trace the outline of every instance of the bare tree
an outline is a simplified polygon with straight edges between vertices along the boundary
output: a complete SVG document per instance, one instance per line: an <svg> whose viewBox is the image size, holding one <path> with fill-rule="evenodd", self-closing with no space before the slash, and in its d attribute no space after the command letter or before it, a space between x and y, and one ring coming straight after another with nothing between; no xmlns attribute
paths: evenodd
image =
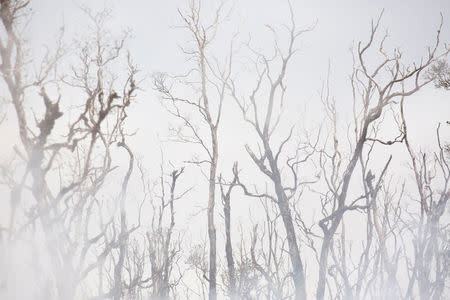
<svg viewBox="0 0 450 300"><path fill-rule="evenodd" d="M235 265L233 255L233 249L231 235L231 193L233 189L237 184L238 177L237 172L237 163L235 163L233 167L233 180L227 184L223 181L220 175L219 179L223 209L225 225L225 232L226 240L225 247L226 261L227 261L229 292L230 299L237 299L238 296L236 288L236 276ZM229 187L225 189L226 184Z"/></svg>
<svg viewBox="0 0 450 300"><path fill-rule="evenodd" d="M160 212L153 217L152 226L152 231L147 233L153 282L153 294L156 299L165 299L169 297L169 293L173 287L177 284L177 280L171 282L171 275L176 263L179 258L179 253L181 250L180 242L174 239L175 213L174 206L175 202L185 195L189 190L185 191L179 195L174 194L178 179L185 169L173 170L170 175L170 181L167 183L164 182L161 175L161 194L159 207L154 207L154 211ZM164 228L163 221L164 214L167 210L170 217L169 225ZM168 197L166 194L165 184L168 184L169 192Z"/></svg>
<svg viewBox="0 0 450 300"><path fill-rule="evenodd" d="M376 34L379 27L381 16L372 25L368 43L359 42L356 50L354 71L351 79L355 101L354 109L355 142L351 151L350 158L343 169L343 174L338 173L342 162L336 163L335 158L340 159L341 155L337 149L327 156L331 158L332 169L331 174L322 167L328 180L329 193L330 197L325 200L325 205L330 207L324 210L325 216L319 223L323 233L323 241L320 252L319 279L316 295L318 299L324 299L329 254L332 247L332 241L346 211L362 209L366 209L371 205L371 201L365 204L359 203L364 197L353 200L349 203L347 199L349 187L358 161L361 157L366 143L377 142L389 145L402 140L402 138L386 142L370 137L371 128L379 120L386 108L396 104L395 100L412 95L433 80L422 76L434 63L447 54L448 50L439 51L439 43L440 29L438 32L435 45L430 48L426 58L410 67L404 65L401 60L401 52L396 48L391 55L383 48L387 35L383 36L377 46L380 55L383 59L381 63L369 70L366 55L369 50L375 46ZM372 182L374 177L368 172L365 179L367 183ZM376 184L367 192L374 194L380 185ZM360 105L356 105L358 96L361 100ZM335 139L335 145L339 144Z"/></svg>
<svg viewBox="0 0 450 300"><path fill-rule="evenodd" d="M197 165L207 164L209 168L208 181L208 201L207 210L209 245L209 273L207 279L209 283L209 299L216 299L217 280L216 227L214 219L215 213L215 197L217 166L219 155L219 146L218 131L222 113L222 109L225 96L225 83L230 74L231 57L222 67L209 51L210 46L214 40L220 24L223 20L223 5L221 4L215 13L212 22L208 24L203 23L201 5L193 0L187 13L179 12L184 23L184 27L190 34L194 45L193 49L183 49L183 52L196 63L188 74L194 76L194 83L186 76L185 84L193 88L197 95L192 96L198 100L175 96L172 84L167 82L167 75L160 74L155 77L155 87L168 104L167 106L170 113L180 119L185 127L189 131L188 136L179 131L180 141L198 144L202 147L207 156L206 160L195 160L191 162ZM206 131L190 120L188 116L189 112L196 112L206 124Z"/></svg>
<svg viewBox="0 0 450 300"><path fill-rule="evenodd" d="M94 38L80 44L79 65L71 70L73 74L60 81L56 67L65 52L60 39L53 54L49 52L42 60L36 78L29 78L31 64L26 55L26 45L20 34L21 27L27 16L29 1L1 1L0 18L3 25L0 49L2 78L6 84L17 118L17 124L21 145L14 149L23 164L15 169L3 168L3 182L11 188L11 212L8 231L9 243L20 240L27 233L43 234L45 246L51 261L51 278L42 278L46 282L36 294L37 298L51 299L53 294L59 298L70 299L76 296L81 285L115 248L123 249L129 232L126 227L124 208L126 188L132 169L133 154L125 143L126 132L123 126L127 116L126 111L134 98L136 69L129 59L129 69L121 78L123 82L113 84L108 68L120 59L126 37L106 42L109 37L104 31L103 24L107 13L93 14L86 10L94 26ZM96 196L105 184L105 179L117 168L112 165L112 146L116 144L127 149L130 156L130 166L124 178L120 197L121 233L118 240L108 238L108 231L114 227L114 220L103 222L103 205ZM64 99L61 90L68 86L81 92L81 104L73 113L76 117L65 116L60 106ZM40 99L41 115L32 117L31 99L36 105ZM70 124L65 128L59 125L64 118ZM96 224L91 219L92 213L100 217ZM118 277L122 267L119 263L116 271ZM104 249L97 255L98 249L103 243ZM117 93L114 88L122 88L122 93Z"/></svg>
<svg viewBox="0 0 450 300"><path fill-rule="evenodd" d="M144 196L139 208L139 224L141 224L141 209L149 204L151 209L145 214L150 219L148 231L142 233L143 238L137 238L127 243L123 263L123 275L121 282L123 292L120 297L130 299L167 299L171 296L175 297L175 289L182 277L182 273L176 274L179 260L181 256L181 237L176 235L175 226L175 202L185 196L190 189L178 194L176 190L177 182L185 169L174 170L170 174L166 174L162 164L160 177L155 184L151 184L142 164L138 164L141 177L142 188Z"/></svg>
<svg viewBox="0 0 450 300"><path fill-rule="evenodd" d="M286 163L292 176L292 184L283 182L279 160L284 146L290 141L293 129L277 148L271 144L271 139L281 120L281 113L277 113L276 107L282 106L286 89L285 80L287 68L295 52L295 41L304 33L310 31L313 27L301 30L296 27L292 9L290 5L290 19L291 23L288 29L288 40L286 49L282 49L279 44L277 32L269 26L270 31L274 34L274 46L275 52L273 56L268 56L262 53L252 50L256 57L255 66L257 74L256 85L248 99L239 96L239 92L235 80L231 79L227 82L227 87L235 100L246 122L252 126L255 131L260 142L260 153L256 154L247 144L246 149L249 155L260 171L270 179L275 191L275 196L250 192L242 183L245 193L249 196L258 198L262 197L270 199L277 204L282 218L289 247L288 251L292 267L292 277L296 292L296 299L306 299L305 274L295 230L289 201L293 198L302 183L297 174L298 166L309 158L308 153L303 160L296 157L287 158ZM262 94L263 88L268 88L268 95ZM266 98L266 103L262 102L259 98ZM278 70L274 71L278 62Z"/></svg>
<svg viewBox="0 0 450 300"><path fill-rule="evenodd" d="M401 104L401 116L406 148L409 154L418 194L419 212L413 214L410 223L405 224L415 242L413 246L414 258L408 262L410 269L410 278L406 298L412 298L415 284L417 281L420 299L442 299L446 283L450 277L448 270L449 259L447 239L448 235L447 224L441 224L450 196L449 186L450 182L450 171L448 159L441 141L439 124L436 131L438 146L438 151L430 154L423 152L418 153L414 150L409 137L404 108L405 103L402 97Z"/></svg>

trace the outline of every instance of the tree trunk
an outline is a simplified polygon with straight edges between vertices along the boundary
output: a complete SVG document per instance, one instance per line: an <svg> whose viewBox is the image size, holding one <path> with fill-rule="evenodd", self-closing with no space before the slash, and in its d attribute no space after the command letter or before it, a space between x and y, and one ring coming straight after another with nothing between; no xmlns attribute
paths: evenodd
<svg viewBox="0 0 450 300"><path fill-rule="evenodd" d="M217 167L218 155L217 132L213 129L211 133L212 141L212 159L210 168L209 181L209 193L207 213L208 223L208 231L210 251L209 260L209 299L214 300L217 298L216 285L216 275L217 271L216 260L216 230L214 222L215 193L215 182Z"/></svg>
<svg viewBox="0 0 450 300"><path fill-rule="evenodd" d="M286 232L286 236L288 241L289 250L289 254L292 266L293 272L293 277L295 289L295 299L302 299L302 300L306 299L306 288L305 284L304 271L297 242L293 223L289 206L286 195L281 187L281 184L276 184L276 190L278 198L278 205Z"/></svg>
<svg viewBox="0 0 450 300"><path fill-rule="evenodd" d="M287 196L281 183L281 179L277 164L269 145L266 141L264 144L267 156L272 172L272 180L273 180L278 201L277 203L281 214L287 237L289 249L289 254L291 262L295 289L295 299L299 299L303 300L306 299L306 290L303 265L301 260L291 213L288 201Z"/></svg>
<svg viewBox="0 0 450 300"><path fill-rule="evenodd" d="M226 243L225 247L227 264L229 276L229 293L231 299L237 299L236 289L234 261L233 256L231 238L231 210L230 199L229 194L224 197L224 213L226 233Z"/></svg>

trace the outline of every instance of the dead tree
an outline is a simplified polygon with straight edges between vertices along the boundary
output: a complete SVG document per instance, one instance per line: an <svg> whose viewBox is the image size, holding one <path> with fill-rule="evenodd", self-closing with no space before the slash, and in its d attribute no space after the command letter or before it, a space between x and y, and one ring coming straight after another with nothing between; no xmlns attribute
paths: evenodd
<svg viewBox="0 0 450 300"><path fill-rule="evenodd" d="M439 45L440 30L438 30L435 45L429 49L427 57L419 63L408 66L403 65L400 50L395 49L392 54L388 54L383 47L387 34L382 37L379 44L375 46L376 34L379 28L381 16L372 25L368 43L358 43L355 55L355 62L353 74L351 78L354 97L354 114L355 140L349 159L346 163L342 173L329 175L335 179L329 178L336 183L329 185L331 198L326 200L328 208L324 209L325 217L318 222L323 232L323 240L320 252L319 277L316 295L318 299L324 299L329 255L332 245L332 241L346 211L361 209L367 209L367 205L361 203L359 198L348 202L348 190L358 161L365 147L366 143L374 140L370 135L372 126L379 120L386 108L396 104L395 100L412 95L433 80L421 76L437 61L449 53L447 48L440 52ZM366 58L368 51L374 47L378 48L379 55L384 59L377 65L370 70ZM335 157L338 151L334 151L329 157Z"/></svg>
<svg viewBox="0 0 450 300"><path fill-rule="evenodd" d="M49 52L41 61L41 67L36 78L30 79L30 63L25 56L27 46L18 32L22 23L27 17L28 1L0 1L0 18L3 25L0 44L1 72L17 117L17 126L21 144L14 149L21 162L19 167L7 170L3 168L3 181L11 188L11 212L8 233L10 244L29 233L42 234L47 254L52 258L51 277L41 279L47 283L40 286L33 297L51 299L53 293L57 298L71 299L80 293L79 287L102 263L118 245L116 238L109 239L108 232L112 229L113 220L104 221L104 217L111 220L111 216L103 216L102 204L97 196L105 183L105 178L114 171L112 149L113 144L125 145L126 132L124 128L128 108L135 96L135 67L130 63L121 83L112 84L108 77L107 68L122 57L124 38L106 44L102 23L106 14L88 14L95 27L94 39L80 44L79 67L74 67L71 75L60 80L56 67L65 53L60 41L53 54ZM58 92L62 85L76 89L79 93L81 105L73 112L72 117L64 114L64 96ZM37 106L38 102L43 115L32 117L31 99ZM130 170L125 176L121 199L125 199ZM68 127L60 126L62 120L66 120ZM95 223L92 214L98 217ZM121 93L115 91L118 87Z"/></svg>
<svg viewBox="0 0 450 300"><path fill-rule="evenodd" d="M221 175L219 178L224 217L225 225L225 234L226 238L225 249L228 273L228 282L229 288L228 293L231 299L238 299L238 296L236 288L236 276L235 265L233 255L233 251L231 235L231 202L230 204L231 193L233 189L237 184L237 163L235 163L233 167L233 172L234 176L232 181L227 184L223 181ZM224 189L226 185L228 188Z"/></svg>
<svg viewBox="0 0 450 300"><path fill-rule="evenodd" d="M293 284L289 279L292 275L289 266L289 258L288 260L289 248L287 238L279 234L278 231L282 219L277 205L268 199L260 199L261 203L264 209L265 216L262 223L254 225L252 235L250 250L250 254L253 268L261 274L263 284L260 288L259 295L267 299L291 299L297 297L292 288Z"/></svg>
<svg viewBox="0 0 450 300"><path fill-rule="evenodd" d="M174 233L175 219L175 202L185 195L189 191L187 190L179 195L175 194L178 179L185 169L173 170L170 175L170 180L166 183L163 178L163 174L161 175L160 190L161 188L160 204L153 207L155 213L152 219L152 230L147 233L147 240L149 247L149 256L150 258L153 290L152 294L155 299L168 299L169 293L176 284L176 280L172 283L171 278L176 262L179 258L179 253L181 250L180 242L173 237ZM164 225L164 218L167 218L166 214L168 214L168 225ZM168 185L170 194L166 195L166 189L165 185Z"/></svg>
<svg viewBox="0 0 450 300"><path fill-rule="evenodd" d="M157 74L154 81L156 90L160 93L166 104L168 110L171 114L180 119L184 127L184 131L178 132L179 141L192 143L200 145L208 157L203 160L195 160L190 162L199 166L205 164L209 167L208 182L208 198L207 211L209 246L209 273L207 279L209 283L209 299L216 299L217 273L216 240L216 227L214 219L215 213L215 197L217 166L219 155L219 146L218 131L222 114L222 109L225 96L225 83L230 74L231 56L224 66L220 65L210 52L210 47L214 40L219 26L223 19L223 5L219 6L210 24L204 24L200 2L192 1L187 13L179 12L184 24L184 28L188 31L192 39L194 47L190 49L183 49L184 54L195 63L188 75L174 78L180 80L185 79L185 85L194 89L193 100L188 97L178 96L174 93L173 83L169 83L168 76L164 74ZM187 117L190 112L195 112L206 124L206 128L202 128Z"/></svg>
<svg viewBox="0 0 450 300"><path fill-rule="evenodd" d="M414 290L417 282L420 299L442 299L445 291L446 282L450 276L448 269L449 262L448 253L448 224L442 221L446 213L447 204L450 197L450 169L444 146L441 141L440 130L441 124L439 124L436 131L438 150L433 153L417 152L413 147L410 140L404 108L405 104L404 97L401 101L401 113L402 127L405 138L405 146L410 157L411 167L414 176L419 206L417 213L412 214L412 219L406 225L413 241L413 259L408 259L409 273L409 283L405 298L410 299L414 298Z"/></svg>
<svg viewBox="0 0 450 300"><path fill-rule="evenodd" d="M292 177L292 184L282 181L281 167L279 161L285 146L290 140L293 133L292 129L285 139L276 147L271 143L271 139L281 120L281 113L276 109L283 105L286 88L285 84L287 68L296 50L295 45L296 41L302 34L311 30L312 28L300 30L296 27L292 7L290 13L291 24L288 30L288 40L286 49L282 49L279 43L277 33L273 28L269 27L275 38L274 44L275 52L272 57L251 49L256 56L255 67L257 73L256 84L248 99L240 96L236 80L230 79L227 83L227 87L242 113L244 120L252 126L260 143L260 153L257 154L246 144L247 152L260 171L271 181L275 192L275 196L252 193L241 183L246 195L258 198L265 197L272 200L278 206L285 230L289 247L288 251L292 268L292 278L296 293L296 299L306 299L306 291L304 267L302 262L297 238L292 218L290 202L303 182L298 178L297 171L300 164L305 162L309 157L308 153L304 159L296 157L287 158L286 163ZM264 88L268 88L268 94L263 94ZM278 70L274 71L278 62Z"/></svg>
<svg viewBox="0 0 450 300"><path fill-rule="evenodd" d="M143 166L139 163L143 195L142 201L139 208L139 223L142 230L149 225L145 232L139 231L144 238L135 238L128 242L123 266L124 274L122 281L123 297L130 299L165 299L176 296L175 290L181 278L182 274L175 274L181 254L181 237L176 235L175 224L175 202L185 196L190 189L178 194L176 190L178 179L183 174L184 169L173 170L170 174L166 174L162 165L159 179L152 185ZM151 222L145 222L145 226L141 224L141 211L149 211L145 214Z"/></svg>

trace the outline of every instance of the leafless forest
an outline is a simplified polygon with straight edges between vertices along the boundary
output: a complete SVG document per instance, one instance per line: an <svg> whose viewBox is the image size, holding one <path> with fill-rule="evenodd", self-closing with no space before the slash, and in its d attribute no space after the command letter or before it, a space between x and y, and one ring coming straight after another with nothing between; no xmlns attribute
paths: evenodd
<svg viewBox="0 0 450 300"><path fill-rule="evenodd" d="M282 24L259 24L260 31L254 34L229 23L240 13L234 1L187 1L171 14L173 28L157 28L179 32L185 39L171 41L183 63L163 69L146 69L129 46L135 39L132 28L111 28L110 23L118 14L107 7L100 9L79 5L79 13L84 16L81 34L70 34L70 23L62 24L53 41L38 48L29 41L36 30L34 0L0 0L0 133L0 299L421 299L450 299L450 109L450 105L449 15L435 14L427 40L416 39L421 56L409 55L409 48L397 43L384 21L390 7L377 11L360 26L366 34L334 47L347 49L350 56L347 73L334 73L333 62L341 57L322 57L329 65L312 72L303 66L304 48L323 20L297 18L304 2L284 1ZM304 110L294 105L304 100L298 73L305 73L320 87ZM411 114L413 103L425 104L432 128L419 125ZM162 126L156 129L133 121L139 113ZM445 98L446 104L435 104L433 94ZM146 110L144 103L152 103L159 111ZM346 92L334 95L341 82ZM447 119L432 116L443 110ZM158 41L148 41L148 47L158 47ZM149 141L157 133L160 144Z"/></svg>

